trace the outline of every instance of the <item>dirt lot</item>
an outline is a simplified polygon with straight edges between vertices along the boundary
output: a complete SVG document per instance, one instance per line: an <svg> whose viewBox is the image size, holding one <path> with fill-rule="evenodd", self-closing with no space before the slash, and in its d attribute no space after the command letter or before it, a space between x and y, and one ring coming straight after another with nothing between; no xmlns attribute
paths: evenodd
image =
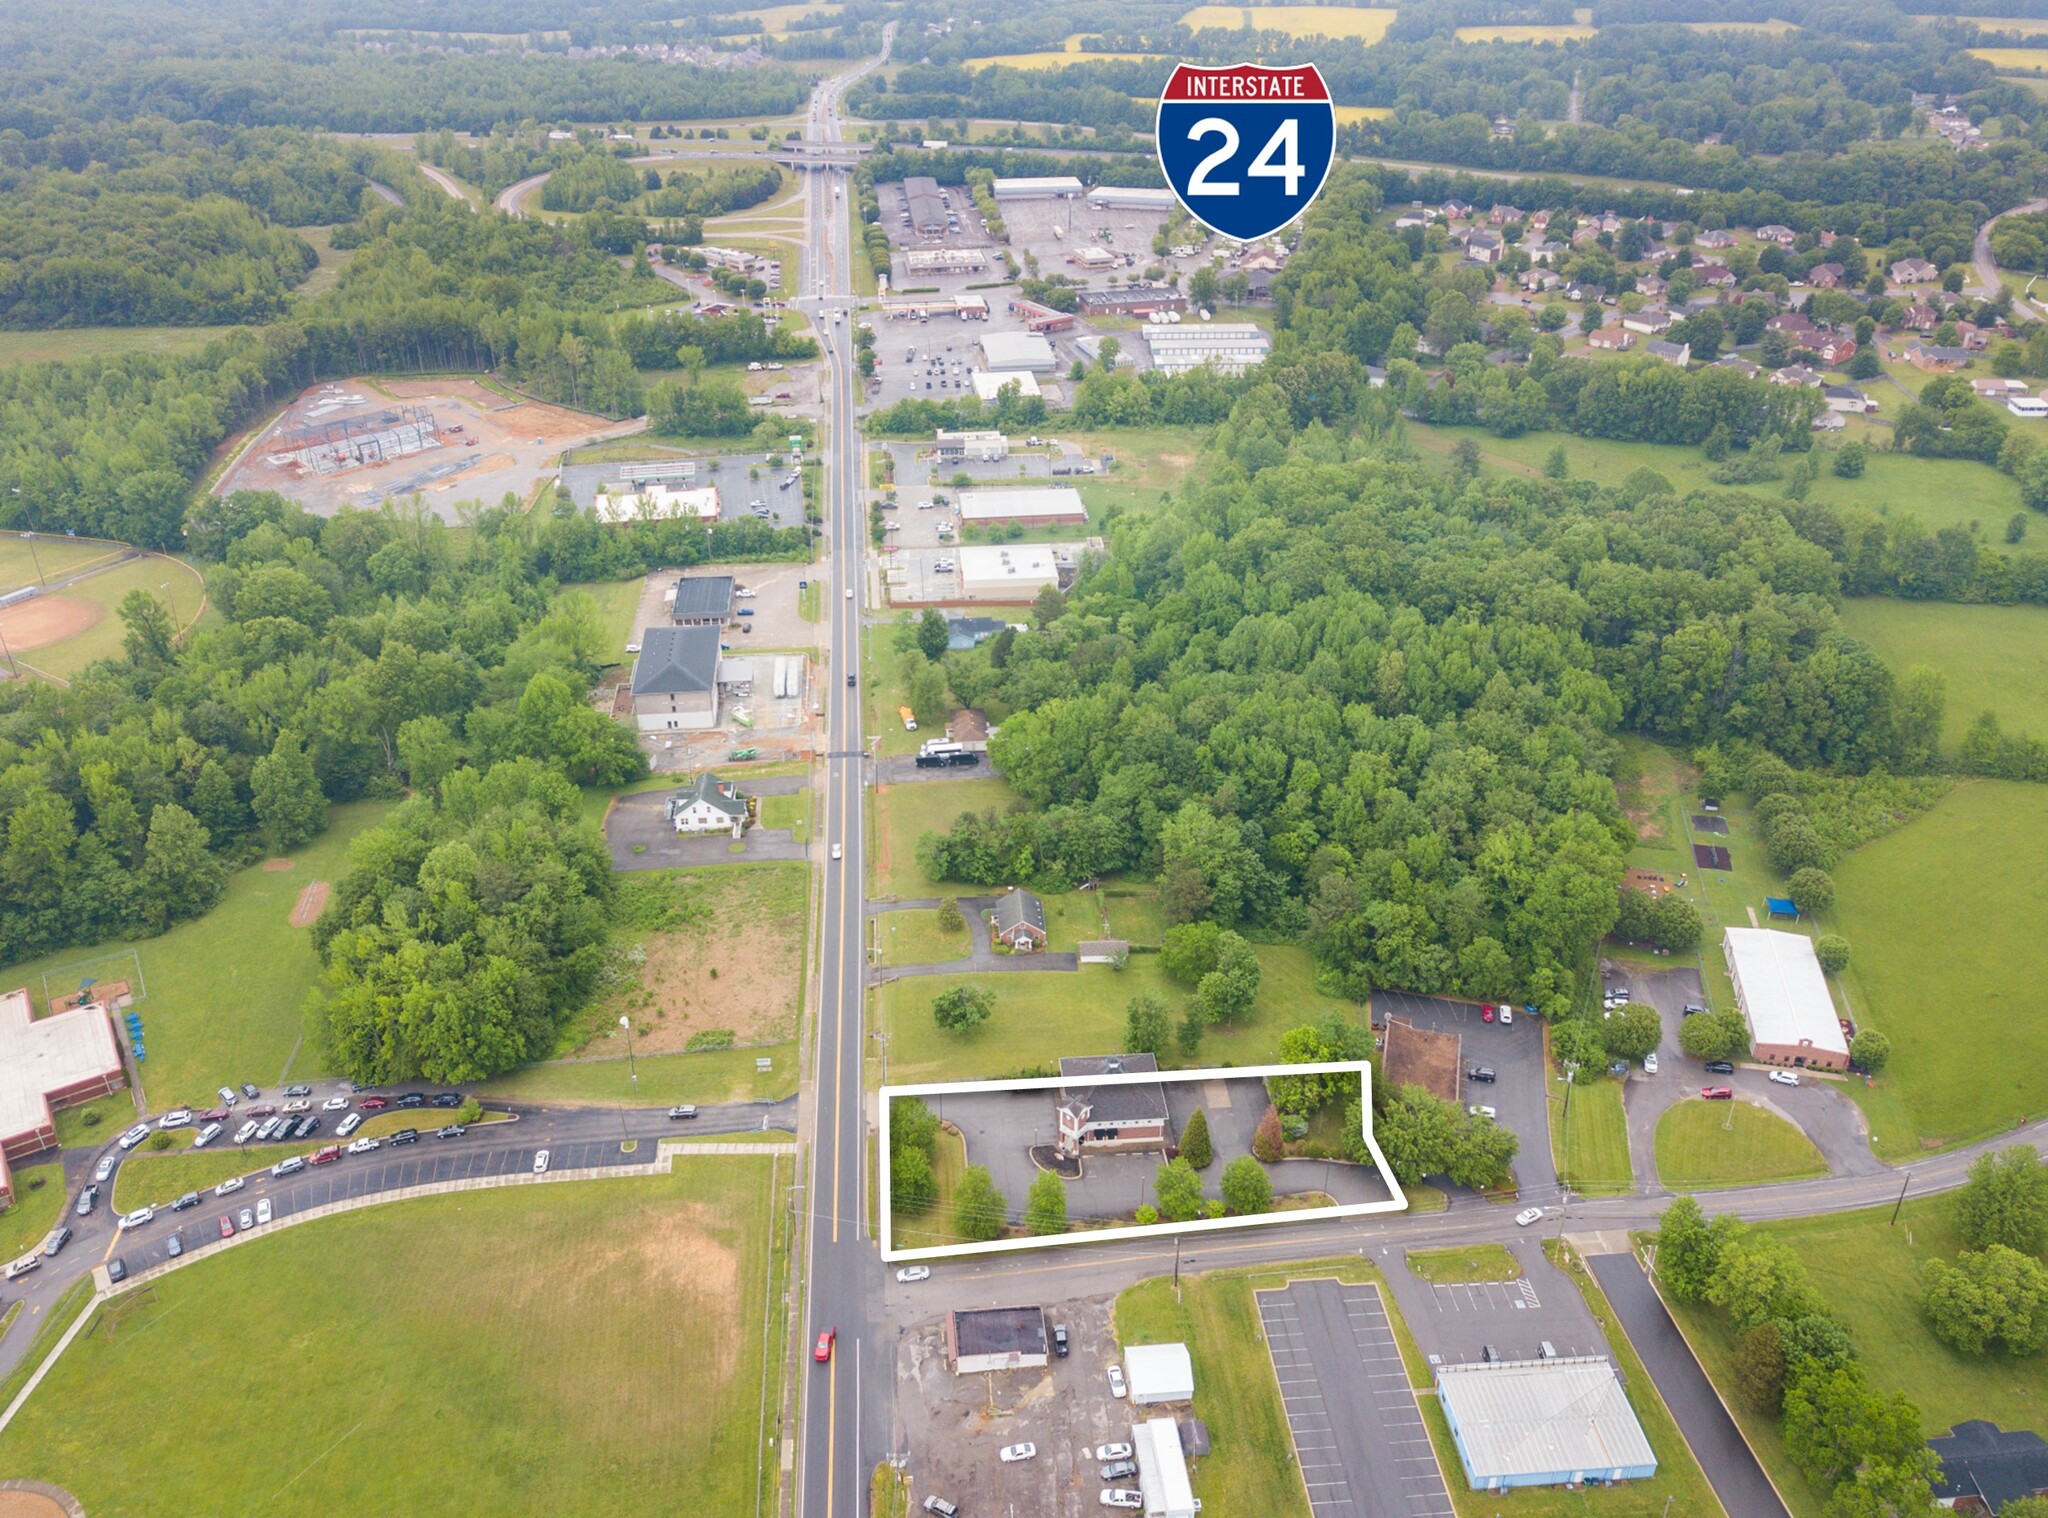
<svg viewBox="0 0 2048 1518"><path fill-rule="evenodd" d="M417 493L452 523L458 500L495 501L508 492L525 498L567 449L638 430L640 422L615 423L567 408L509 399L472 380L388 381L349 380L304 391L225 475L217 488L222 493L240 489L275 490L320 515L331 515L344 506L373 507L385 500ZM385 419L396 425L431 418L427 445L405 455L318 472L286 457L300 446L346 429L373 430Z"/></svg>
<svg viewBox="0 0 2048 1518"><path fill-rule="evenodd" d="M1130 1440L1135 1409L1110 1397L1105 1372L1117 1352L1110 1324L1110 1297L1046 1304L1047 1325L1066 1324L1073 1346L1069 1359L1052 1359L1047 1369L957 1377L945 1362L943 1322L923 1323L905 1332L899 1348L897 1405L904 1424L915 1511L928 1493L943 1496L969 1513L1007 1518L1080 1518L1100 1511L1097 1445ZM1036 1459L1007 1466L998 1462L998 1450L1017 1441L1037 1444Z"/></svg>

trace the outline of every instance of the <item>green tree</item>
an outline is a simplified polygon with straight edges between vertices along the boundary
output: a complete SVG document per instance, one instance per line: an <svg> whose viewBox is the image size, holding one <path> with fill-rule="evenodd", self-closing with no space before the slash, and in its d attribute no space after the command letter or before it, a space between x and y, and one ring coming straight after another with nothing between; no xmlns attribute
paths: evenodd
<svg viewBox="0 0 2048 1518"><path fill-rule="evenodd" d="M145 923L153 931L161 931L180 918L205 912L218 902L226 887L226 868L209 850L210 839L206 829L187 810L172 803L158 804L151 816L139 887Z"/></svg>
<svg viewBox="0 0 2048 1518"><path fill-rule="evenodd" d="M1154 1184L1154 1194L1161 1216L1168 1222L1183 1222L1195 1219L1203 1209L1201 1178L1183 1157L1159 1167Z"/></svg>
<svg viewBox="0 0 2048 1518"><path fill-rule="evenodd" d="M1824 870L1816 867L1807 867L1795 871L1788 886L1793 900L1802 913L1823 913L1832 909L1835 899L1834 879Z"/></svg>
<svg viewBox="0 0 2048 1518"><path fill-rule="evenodd" d="M1998 1244L2025 1254L2040 1255L2048 1243L2048 1166L2033 1148L2017 1145L1979 1158L1970 1168L1965 1186L1957 1193L1955 1204L1956 1229L1967 1249L1981 1251Z"/></svg>
<svg viewBox="0 0 2048 1518"><path fill-rule="evenodd" d="M1467 1114L1459 1127L1445 1175L1456 1184L1477 1190L1488 1190L1505 1184L1510 1178L1513 1159L1518 1151L1518 1139L1513 1131L1484 1116Z"/></svg>
<svg viewBox="0 0 2048 1518"><path fill-rule="evenodd" d="M1552 1024L1552 1051L1561 1067L1577 1069L1590 1074L1604 1068L1608 1058L1603 1036L1604 1024L1587 1018L1573 1017Z"/></svg>
<svg viewBox="0 0 2048 1518"><path fill-rule="evenodd" d="M1994 1351L2015 1356L2031 1355L2048 1343L2048 1270L2037 1259L1997 1243L1984 1250L1960 1254L1953 1265L1931 1259L1923 1270L1924 1309L1935 1335L1964 1354L1981 1355Z"/></svg>
<svg viewBox="0 0 2048 1518"><path fill-rule="evenodd" d="M1702 1302L1718 1276L1723 1255L1738 1225L1726 1216L1709 1222L1696 1201L1688 1195L1676 1198L1659 1217L1655 1263L1656 1274L1674 1300L1684 1303Z"/></svg>
<svg viewBox="0 0 2048 1518"><path fill-rule="evenodd" d="M1179 1156L1197 1171L1206 1169L1213 1161L1213 1149L1205 1109L1198 1107L1190 1116L1180 1135Z"/></svg>
<svg viewBox="0 0 2048 1518"><path fill-rule="evenodd" d="M937 1185L930 1158L922 1149L907 1147L892 1151L890 1158L890 1191L894 1208L902 1212L920 1215L929 1210L937 1198Z"/></svg>
<svg viewBox="0 0 2048 1518"><path fill-rule="evenodd" d="M1850 1056L1853 1063L1873 1075L1881 1072L1888 1062L1892 1052L1892 1044L1888 1037L1877 1029L1859 1029L1850 1042Z"/></svg>
<svg viewBox="0 0 2048 1518"><path fill-rule="evenodd" d="M952 896L943 899L940 906L937 910L935 922L940 931L949 934L956 934L965 930L967 925L957 899Z"/></svg>
<svg viewBox="0 0 2048 1518"><path fill-rule="evenodd" d="M1563 480L1569 478L1570 472L1569 456L1564 445L1560 443L1553 448L1547 456L1544 467L1545 477L1554 480Z"/></svg>
<svg viewBox="0 0 2048 1518"><path fill-rule="evenodd" d="M1219 938L1216 968L1203 977L1197 988L1196 1001L1207 1024L1232 1024L1252 1011L1262 974L1260 963L1250 944L1237 933L1226 930Z"/></svg>
<svg viewBox="0 0 2048 1518"><path fill-rule="evenodd" d="M1732 1059L1747 1048L1747 1028L1739 1014L1708 1012L1685 1018L1680 1027L1678 1039L1682 1051L1692 1058L1703 1061Z"/></svg>
<svg viewBox="0 0 2048 1518"><path fill-rule="evenodd" d="M1825 972L1836 975L1850 963L1851 946L1847 938L1834 934L1823 934L1816 940L1815 949L1816 957Z"/></svg>
<svg viewBox="0 0 2048 1518"><path fill-rule="evenodd" d="M1836 476L1847 479L1861 478L1866 471L1868 450L1864 443L1858 441L1848 443L1836 451L1832 463L1832 470Z"/></svg>
<svg viewBox="0 0 2048 1518"><path fill-rule="evenodd" d="M916 643L926 659L935 663L946 653L950 635L945 616L935 608L927 607L916 625Z"/></svg>
<svg viewBox="0 0 2048 1518"><path fill-rule="evenodd" d="M943 725L948 715L945 693L945 679L941 666L919 659L910 673L907 684L909 703L920 724L935 728Z"/></svg>
<svg viewBox="0 0 2048 1518"><path fill-rule="evenodd" d="M1270 1210L1273 1196L1272 1182L1261 1164L1250 1155L1240 1155L1225 1165L1221 1178L1222 1199L1229 1213L1238 1216L1251 1216Z"/></svg>
<svg viewBox="0 0 2048 1518"><path fill-rule="evenodd" d="M1733 1361L1733 1374L1738 1389L1749 1405L1761 1412L1776 1414L1781 1407L1787 1368L1781 1328L1774 1321L1758 1325L1741 1337Z"/></svg>
<svg viewBox="0 0 2048 1518"><path fill-rule="evenodd" d="M974 1030L987 1019L994 1009L995 999L993 993L985 987L973 985L959 985L941 993L933 1000L932 1011L937 1026L948 1031L964 1032Z"/></svg>
<svg viewBox="0 0 2048 1518"><path fill-rule="evenodd" d="M1026 1208L1026 1227L1032 1235L1047 1236L1065 1233L1067 1226L1067 1198L1063 1183L1059 1176L1050 1171L1041 1171L1029 1189Z"/></svg>
<svg viewBox="0 0 2048 1518"><path fill-rule="evenodd" d="M1192 921L1166 928L1160 956L1161 965L1169 977L1182 984L1194 986L1217 968L1220 941L1223 930L1214 922Z"/></svg>
<svg viewBox="0 0 2048 1518"><path fill-rule="evenodd" d="M313 765L298 735L288 730L280 730L269 754L255 762L250 776L251 806L272 853L282 853L305 842L324 830L327 822L327 800L321 790Z"/></svg>
<svg viewBox="0 0 2048 1518"><path fill-rule="evenodd" d="M1615 1058L1632 1062L1639 1061L1657 1048L1662 1039L1663 1029L1661 1018L1655 1008L1644 1004L1630 1003L1612 1012L1602 1023L1603 1039L1608 1050Z"/></svg>
<svg viewBox="0 0 2048 1518"><path fill-rule="evenodd" d="M445 777L461 765L464 755L463 745L450 722L440 715L431 714L408 719L398 729L396 743L399 762L412 786L419 790L433 790Z"/></svg>
<svg viewBox="0 0 2048 1518"><path fill-rule="evenodd" d="M1132 997L1127 1005L1125 1048L1132 1053L1147 1053L1163 1058L1167 1053L1172 1037L1172 1012L1161 999L1149 992L1141 992Z"/></svg>
<svg viewBox="0 0 2048 1518"><path fill-rule="evenodd" d="M1725 1313L1737 1333L1745 1333L1765 1321L1803 1316L1817 1305L1802 1262L1788 1246L1771 1237L1743 1232L1725 1243L1717 1271L1706 1292L1706 1299Z"/></svg>
<svg viewBox="0 0 2048 1518"><path fill-rule="evenodd" d="M961 1238L974 1242L985 1242L999 1238L1005 1226L1007 1207L1006 1200L997 1188L987 1167L970 1164L955 1187L953 1203L953 1223L955 1231Z"/></svg>
<svg viewBox="0 0 2048 1518"><path fill-rule="evenodd" d="M1176 1031L1176 1044L1183 1059L1191 1059L1199 1050L1206 1027L1200 1006L1191 1000L1185 1009Z"/></svg>
<svg viewBox="0 0 2048 1518"><path fill-rule="evenodd" d="M120 604L119 615L125 627L124 650L129 661L139 668L159 668L170 662L173 650L174 633L169 615L163 604L145 590L139 588L129 591Z"/></svg>

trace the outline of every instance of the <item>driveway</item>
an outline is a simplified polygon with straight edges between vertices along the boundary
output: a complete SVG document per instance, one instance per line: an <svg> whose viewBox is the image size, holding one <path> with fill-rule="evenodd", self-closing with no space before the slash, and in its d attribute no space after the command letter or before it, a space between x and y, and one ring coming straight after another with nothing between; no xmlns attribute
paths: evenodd
<svg viewBox="0 0 2048 1518"><path fill-rule="evenodd" d="M978 778L1002 778L1002 772L989 762L987 755L983 753L979 764L974 766L919 768L914 755L885 756L878 759L874 773L876 785L886 786L935 781L949 781Z"/></svg>
<svg viewBox="0 0 2048 1518"><path fill-rule="evenodd" d="M1728 1513L1745 1518L1788 1518L1786 1509L1632 1254L1592 1255L1586 1260L1684 1437Z"/></svg>
<svg viewBox="0 0 2048 1518"><path fill-rule="evenodd" d="M1393 1015L1405 1018L1419 1028L1460 1034L1463 1040L1462 1063L1468 1069L1478 1064L1493 1068L1498 1079L1491 1085L1462 1082L1464 1103L1495 1106L1499 1123L1515 1132L1521 1144L1513 1166L1521 1198L1540 1204L1556 1200L1558 1182L1549 1142L1542 1032L1536 1017L1519 1014L1512 1026L1484 1022L1479 1004L1402 992L1375 991L1370 1002L1375 1023Z"/></svg>
<svg viewBox="0 0 2048 1518"><path fill-rule="evenodd" d="M1332 1280L1309 1280L1256 1294L1262 1323L1313 1518L1452 1518L1453 1508L1377 1287L1368 1283L1349 1285Z"/></svg>
<svg viewBox="0 0 2048 1518"><path fill-rule="evenodd" d="M1542 1254L1540 1230L1513 1230L1504 1208L1500 1224L1515 1236L1498 1240L1520 1263L1523 1275L1516 1281L1433 1285L1402 1264L1382 1261L1390 1287L1416 1341L1424 1353L1448 1362L1479 1361L1484 1347L1492 1345L1507 1359L1533 1359L1546 1340L1561 1354L1607 1354L1606 1342L1577 1288Z"/></svg>
<svg viewBox="0 0 2048 1518"><path fill-rule="evenodd" d="M1711 1075L1682 1051L1677 1040L1685 1005L1706 1003L1699 972L1691 967L1646 971L1639 966L1602 963L1605 984L1627 984L1633 1001L1655 1007L1664 1023L1664 1035L1658 1051L1660 1071L1655 1077L1633 1069L1625 1084L1624 1097L1633 1179L1639 1193L1669 1195L1656 1173L1654 1138L1659 1119L1678 1101L1696 1097L1703 1085L1728 1084L1739 1099L1768 1109L1799 1127L1819 1150L1832 1175L1873 1175L1888 1168L1870 1152L1867 1125L1860 1109L1834 1082L1808 1072L1797 1089L1771 1083L1764 1067L1739 1064L1734 1075Z"/></svg>
<svg viewBox="0 0 2048 1518"><path fill-rule="evenodd" d="M808 860L810 846L796 843L790 829L749 828L735 851L730 835L683 837L676 835L664 812L673 791L639 792L618 798L605 819L605 833L614 871L620 872L780 860ZM810 784L806 776L776 776L743 783L745 793L757 795L796 794Z"/></svg>
<svg viewBox="0 0 2048 1518"><path fill-rule="evenodd" d="M929 976L968 973L982 974L1027 971L1078 971L1078 954L1073 952L1000 953L994 950L986 913L995 905L996 897L962 897L954 898L966 920L973 945L968 957L945 962L869 968L868 977L870 985L882 985L901 977ZM901 900L867 904L868 915L907 910L935 910L943 904L939 898Z"/></svg>

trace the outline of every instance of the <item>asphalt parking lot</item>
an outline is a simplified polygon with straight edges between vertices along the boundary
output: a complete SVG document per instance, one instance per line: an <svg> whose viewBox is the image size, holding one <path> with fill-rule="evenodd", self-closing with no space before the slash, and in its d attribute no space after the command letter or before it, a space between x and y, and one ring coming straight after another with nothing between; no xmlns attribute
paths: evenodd
<svg viewBox="0 0 2048 1518"><path fill-rule="evenodd" d="M1514 1131L1521 1142L1514 1169L1522 1202L1546 1206L1558 1200L1558 1182L1549 1143L1542 1033L1537 1018L1519 1012L1512 1027L1484 1021L1479 1004L1402 992L1375 991L1370 1002L1375 1023L1394 1015L1408 1019L1418 1028L1461 1034L1463 1067L1488 1066L1497 1073L1492 1085L1463 1081L1462 1094L1465 1104L1494 1106L1499 1124Z"/></svg>
<svg viewBox="0 0 2048 1518"><path fill-rule="evenodd" d="M1140 1413L1171 1411L1136 1409L1110 1395L1105 1370L1118 1354L1110 1324L1111 1298L1103 1297L1045 1304L1047 1325L1065 1324L1072 1346L1069 1359L1052 1358L1047 1368L956 1377L945 1360L943 1322L933 1321L908 1329L899 1340L897 1410L903 1422L914 1513L928 1495L942 1496L973 1518L1081 1518L1102 1512L1096 1446L1131 1441L1131 1424ZM998 1450L1020 1441L1037 1445L1036 1458L1010 1465L999 1462Z"/></svg>
<svg viewBox="0 0 2048 1518"><path fill-rule="evenodd" d="M1536 1358L1541 1344L1549 1341L1559 1354L1607 1354L1607 1344L1575 1286L1541 1253L1541 1228L1533 1227L1502 1241L1522 1265L1522 1278L1512 1281L1434 1285L1405 1268L1386 1261L1388 1283L1420 1349L1447 1362L1478 1361L1488 1345L1510 1360Z"/></svg>
<svg viewBox="0 0 2048 1518"><path fill-rule="evenodd" d="M675 484L689 488L717 487L720 496L720 521L738 521L749 517L756 501L771 514L768 519L774 526L796 526L803 522L803 496L800 484L781 485L792 469L786 460L781 466L770 465L765 454L711 455L695 459L695 477ZM560 472L561 481L579 507L590 507L601 485L618 483L618 464L565 465ZM674 462L666 456L653 456L649 462Z"/></svg>
<svg viewBox="0 0 2048 1518"><path fill-rule="evenodd" d="M1454 1512L1377 1286L1311 1279L1257 1294L1261 1319L1314 1518L1452 1518Z"/></svg>
<svg viewBox="0 0 2048 1518"><path fill-rule="evenodd" d="M613 869L620 872L692 866L809 858L808 847L794 842L788 829L749 828L739 852L734 852L729 834L687 838L676 835L664 809L673 791L646 791L619 798L605 817L604 829ZM747 782L740 770L732 771L745 793L757 795L795 794L810 784L806 776L775 776Z"/></svg>

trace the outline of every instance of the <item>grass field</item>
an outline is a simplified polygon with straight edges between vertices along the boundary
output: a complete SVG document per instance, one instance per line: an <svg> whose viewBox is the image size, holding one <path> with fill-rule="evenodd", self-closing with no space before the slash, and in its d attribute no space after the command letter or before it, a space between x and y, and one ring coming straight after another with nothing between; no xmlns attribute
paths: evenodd
<svg viewBox="0 0 2048 1518"><path fill-rule="evenodd" d="M1553 1159L1561 1179L1583 1195L1622 1195L1632 1190L1633 1182L1621 1082L1599 1075L1576 1082L1571 1089L1568 1115L1565 1108L1566 1085L1553 1071L1548 1079L1549 1121Z"/></svg>
<svg viewBox="0 0 2048 1518"><path fill-rule="evenodd" d="M478 1089L487 1096L519 1101L543 1101L567 1104L665 1106L680 1102L713 1104L757 1100L779 1100L796 1090L798 1049L794 1042L689 1054L641 1055L631 1062L625 1056L543 1063L503 1074L480 1083ZM770 1058L772 1068L764 1074L755 1069L756 1058Z"/></svg>
<svg viewBox="0 0 2048 1518"><path fill-rule="evenodd" d="M2024 18L1990 17L1970 16L1966 15L1956 18L1986 31L2003 32L2025 36L2048 34L2048 20Z"/></svg>
<svg viewBox="0 0 2048 1518"><path fill-rule="evenodd" d="M1109 885L1104 892L1104 904L1109 914L1112 934L1136 945L1157 946L1162 944L1166 923L1153 888L1128 885Z"/></svg>
<svg viewBox="0 0 2048 1518"><path fill-rule="evenodd" d="M251 1081L263 1087L324 1073L305 1012L320 969L307 929L290 927L289 918L299 895L311 882L338 880L350 839L389 812L385 803L364 802L333 808L328 832L291 856L295 867L281 872L251 867L233 874L224 898L210 913L132 947L139 956L148 998L134 1009L143 1017L148 1058L141 1075L153 1111L180 1105L209 1107L219 1085ZM0 985L28 987L43 1006L43 974L127 950L127 944L67 950L0 971ZM58 991L74 990L77 977L52 975L51 986ZM117 972L103 962L96 973L110 977Z"/></svg>
<svg viewBox="0 0 2048 1518"><path fill-rule="evenodd" d="M1158 55L1137 53L1105 52L1075 54L1062 51L1041 51L999 55L965 60L965 66L973 70L1001 66L1027 71L1058 69L1071 65L1099 61L1127 61L1160 62L1170 61Z"/></svg>
<svg viewBox="0 0 2048 1518"><path fill-rule="evenodd" d="M1980 47L1967 50L1970 55L1990 63L2002 73L2037 75L2048 71L2048 50L2010 47Z"/></svg>
<svg viewBox="0 0 2048 1518"><path fill-rule="evenodd" d="M1556 43L1588 39L1597 34L1598 27L1579 25L1483 25L1457 28L1456 35L1459 42L1543 43Z"/></svg>
<svg viewBox="0 0 2048 1518"><path fill-rule="evenodd" d="M812 811L812 793L808 788L793 794L764 796L760 798L760 825L769 828L787 828L791 830L794 841L800 844L809 842Z"/></svg>
<svg viewBox="0 0 2048 1518"><path fill-rule="evenodd" d="M1947 679L1947 704L1943 740L1956 746L1982 711L1994 711L2006 731L2048 739L2048 607L1959 605L1865 597L1844 602L1841 615L1844 628L1877 651L1897 674L1918 663L1938 669Z"/></svg>
<svg viewBox="0 0 2048 1518"><path fill-rule="evenodd" d="M2048 1111L2048 1020L2038 1016L2042 985L2048 982L2048 936L2038 930L2048 915L2048 787L1975 780L1961 785L1931 811L1839 864L1834 928L1850 940L1855 956L1848 974L1860 1015L1891 1038L1895 1049L1883 1083L1896 1093L1910 1133L1887 1141L1944 1144L1993 1132Z"/></svg>
<svg viewBox="0 0 2048 1518"><path fill-rule="evenodd" d="M16 1200L0 1217L0 1260L10 1261L38 1247L59 1218L67 1202L66 1187L61 1165L53 1160L40 1164L10 1167Z"/></svg>
<svg viewBox="0 0 2048 1518"><path fill-rule="evenodd" d="M1406 1252L1405 1258L1409 1269L1422 1279L1438 1285L1474 1282L1516 1281L1523 1273L1520 1262L1502 1244L1482 1243L1462 1247Z"/></svg>
<svg viewBox="0 0 2048 1518"><path fill-rule="evenodd" d="M904 899L917 899L976 892L977 888L929 879L916 861L916 842L927 831L946 832L962 813L990 809L1005 810L1018 799L1005 780L986 778L976 780L938 781L878 787L875 794L877 844L871 884L874 895Z"/></svg>
<svg viewBox="0 0 2048 1518"><path fill-rule="evenodd" d="M1719 31L1761 33L1773 35L1783 35L1798 29L1795 24L1784 20L1773 19L1764 21L1702 21L1680 23L1689 29L1701 32Z"/></svg>
<svg viewBox="0 0 2048 1518"><path fill-rule="evenodd" d="M1665 1113L1656 1131L1656 1161L1660 1181L1675 1192L1818 1177L1829 1173L1824 1158L1800 1129L1776 1114L1746 1101L1706 1101L1695 1097L1680 1102Z"/></svg>
<svg viewBox="0 0 2048 1518"><path fill-rule="evenodd" d="M311 1223L287 1245L261 1236L165 1277L111 1339L96 1328L80 1335L0 1441L0 1458L12 1472L64 1484L94 1513L385 1510L399 1491L407 1511L551 1514L634 1511L652 1490L685 1491L702 1512L750 1512L760 1480L764 1312L774 1265L778 1161L723 1157L679 1164L669 1177L480 1191L392 1204ZM164 1367L196 1386L233 1389L232 1396L165 1397Z"/></svg>
<svg viewBox="0 0 2048 1518"><path fill-rule="evenodd" d="M1189 990L1168 980L1155 956L1133 956L1125 970L1092 964L1073 971L1006 971L996 975L912 977L887 983L875 992L880 1027L890 1032L889 1073L892 1082L1001 1078L1019 1070L1053 1069L1060 1056L1087 1050L1105 1051L1123 1047L1127 1002L1142 990L1157 994L1178 1015L1190 998ZM1192 1059L1173 1054L1161 1062L1169 1068L1245 1065L1276 1061L1281 1034L1333 1014L1357 1020L1360 1008L1316 993L1308 952L1294 946L1258 946L1263 976L1252 1013L1234 1027L1212 1026ZM995 1010L982 1027L965 1034L939 1030L929 1011L934 997L961 983L985 986L995 993Z"/></svg>
<svg viewBox="0 0 2048 1518"><path fill-rule="evenodd" d="M1249 28L1286 31L1294 39L1317 37L1361 40L1369 44L1379 42L1395 20L1396 10L1341 6L1291 5L1260 5L1252 8L1206 3L1180 16L1180 23L1194 31L1213 29L1239 30Z"/></svg>
<svg viewBox="0 0 2048 1518"><path fill-rule="evenodd" d="M573 584L560 587L558 599L580 594L594 603L600 623L606 630L608 657L614 662L621 662L630 657L625 651L625 644L635 640L639 629L634 626L641 598L643 580L637 577L629 580Z"/></svg>
<svg viewBox="0 0 2048 1518"><path fill-rule="evenodd" d="M0 365L76 360L97 357L118 357L133 353L177 355L200 351L211 340L240 329L230 326L146 327L95 327L26 331L0 331Z"/></svg>
<svg viewBox="0 0 2048 1518"><path fill-rule="evenodd" d="M919 909L880 914L872 920L872 938L879 951L879 963L886 965L941 963L966 957L971 949L971 937L965 926L955 933L942 932L937 924L938 912L934 909Z"/></svg>
<svg viewBox="0 0 2048 1518"><path fill-rule="evenodd" d="M181 629L191 626L204 598L204 577L184 561L153 555L120 562L68 585L52 588L45 595L71 603L84 603L94 621L67 636L39 645L27 638L26 625L40 615L41 597L0 613L16 661L32 670L67 680L93 662L121 653L125 629L118 615L119 604L129 592L141 588L166 605ZM35 582L29 543L17 537L6 543L11 552L0 563L0 572L10 588ZM122 550L95 543L86 547L77 563L97 561ZM44 557L41 573L48 579L60 579L64 572ZM56 545L39 538L33 546L37 558ZM201 623L219 621L218 614L208 609Z"/></svg>

